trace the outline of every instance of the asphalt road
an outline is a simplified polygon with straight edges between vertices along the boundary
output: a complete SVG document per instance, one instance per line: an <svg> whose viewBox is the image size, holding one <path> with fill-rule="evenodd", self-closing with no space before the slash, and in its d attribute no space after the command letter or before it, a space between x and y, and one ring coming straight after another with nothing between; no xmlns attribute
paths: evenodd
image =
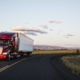
<svg viewBox="0 0 80 80"><path fill-rule="evenodd" d="M34 55L31 57L24 57L16 59L11 59L13 60L9 61L0 60L0 80L65 80L63 76L58 72L52 64L50 60L51 58L55 56L56 55Z"/></svg>

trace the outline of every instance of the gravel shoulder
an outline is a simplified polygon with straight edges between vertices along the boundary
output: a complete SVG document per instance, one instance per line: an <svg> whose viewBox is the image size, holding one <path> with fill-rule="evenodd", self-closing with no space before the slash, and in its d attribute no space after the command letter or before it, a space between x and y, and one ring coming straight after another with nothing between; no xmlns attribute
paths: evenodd
<svg viewBox="0 0 80 80"><path fill-rule="evenodd" d="M62 55L60 56L56 56L51 59L51 62L56 69L65 79L66 80L80 80L80 75L75 75L77 74L72 73L72 71L63 64L61 60Z"/></svg>

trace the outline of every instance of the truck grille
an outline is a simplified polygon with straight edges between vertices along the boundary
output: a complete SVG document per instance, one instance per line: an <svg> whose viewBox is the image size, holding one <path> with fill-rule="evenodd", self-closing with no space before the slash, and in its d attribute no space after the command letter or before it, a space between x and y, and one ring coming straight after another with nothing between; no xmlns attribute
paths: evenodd
<svg viewBox="0 0 80 80"><path fill-rule="evenodd" d="M0 54L2 54L2 52L3 48L1 46L0 48Z"/></svg>

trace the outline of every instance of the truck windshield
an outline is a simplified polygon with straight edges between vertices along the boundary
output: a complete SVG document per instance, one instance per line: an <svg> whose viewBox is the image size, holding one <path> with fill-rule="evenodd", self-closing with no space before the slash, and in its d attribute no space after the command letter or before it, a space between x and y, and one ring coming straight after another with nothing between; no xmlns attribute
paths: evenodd
<svg viewBox="0 0 80 80"><path fill-rule="evenodd" d="M0 44L9 44L9 40L5 39L0 39Z"/></svg>

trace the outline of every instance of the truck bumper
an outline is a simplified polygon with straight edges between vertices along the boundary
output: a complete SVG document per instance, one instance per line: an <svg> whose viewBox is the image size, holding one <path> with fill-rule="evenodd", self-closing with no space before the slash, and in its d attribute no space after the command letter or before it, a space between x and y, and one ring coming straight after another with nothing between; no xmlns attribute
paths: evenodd
<svg viewBox="0 0 80 80"><path fill-rule="evenodd" d="M0 55L0 59L6 59L8 57L4 55Z"/></svg>

